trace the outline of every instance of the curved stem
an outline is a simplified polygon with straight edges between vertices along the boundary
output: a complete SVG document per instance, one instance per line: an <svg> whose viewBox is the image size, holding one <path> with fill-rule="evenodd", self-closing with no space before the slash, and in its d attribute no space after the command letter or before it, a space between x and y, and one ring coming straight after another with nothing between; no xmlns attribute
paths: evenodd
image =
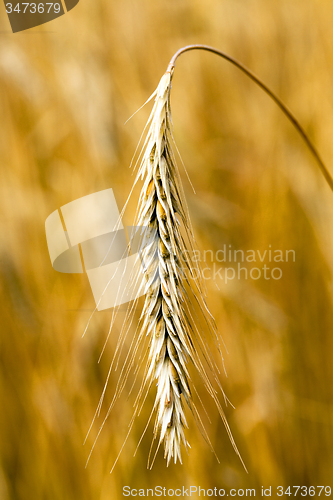
<svg viewBox="0 0 333 500"><path fill-rule="evenodd" d="M316 160L326 180L332 191L333 191L333 179L315 147L312 143L307 134L294 115L275 93L266 86L255 74L234 58L223 52L210 46L198 44L186 46L178 50L171 59L168 67L168 71L173 72L177 58L185 52L192 50L204 50L215 54L229 61L230 62L242 71L260 87L264 90L279 107L282 111L293 124L300 134Z"/></svg>

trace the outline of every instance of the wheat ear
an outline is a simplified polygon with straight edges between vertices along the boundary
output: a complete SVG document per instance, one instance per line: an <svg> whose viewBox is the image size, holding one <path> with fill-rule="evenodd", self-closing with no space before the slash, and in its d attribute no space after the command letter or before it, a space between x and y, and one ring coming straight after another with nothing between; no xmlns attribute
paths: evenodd
<svg viewBox="0 0 333 500"><path fill-rule="evenodd" d="M236 446L217 395L206 370L212 375L227 402L218 378L219 370L209 351L206 343L197 324L196 309L191 303L196 301L220 352L219 337L214 320L206 305L200 279L193 275L191 261L188 257L188 247L193 250L194 241L188 212L177 167L172 149L173 140L170 101L171 80L177 58L185 52L196 49L209 51L229 61L241 70L270 96L296 128L315 158L329 186L333 191L333 179L312 142L291 111L261 80L242 64L230 56L212 47L203 45L191 45L182 48L175 53L157 88L148 101L155 97L154 105L146 127L148 131L140 157L141 159L134 186L140 178L144 181L138 205L136 224L149 229L151 243L143 248L141 256L146 268L145 300L139 325L121 372L114 397L98 434L99 435L116 400L124 388L139 352L139 363L136 370L136 376L145 359L146 338L149 338L148 361L137 399L127 438L135 418L140 412L153 381L157 380L157 392L152 414L156 410L153 442L157 440L157 447L151 466L162 442L167 465L172 459L181 461L181 450L183 445L187 449L189 445L185 436L186 421L184 407L184 402L193 414L206 441L210 442L192 397L192 392L196 392L189 374L188 365L192 363L200 375L208 392L215 402L232 444L241 461L246 469ZM125 338L123 327L114 357L119 357ZM105 386L96 414L99 413L112 367L112 362ZM133 312L137 303L135 299L126 318L133 318ZM187 244L182 234L186 234ZM139 274L134 279L141 279Z"/></svg>
<svg viewBox="0 0 333 500"><path fill-rule="evenodd" d="M191 263L187 257L188 252L180 231L180 224L185 228L191 248L194 244L189 217L177 168L172 149L173 143L170 101L171 80L177 58L185 52L197 49L209 51L224 58L240 69L267 93L276 103L298 131L315 158L328 184L333 190L333 180L319 154L306 133L293 114L281 100L255 75L243 65L230 56L210 46L192 45L181 48L173 57L155 92L155 103L147 125L149 128L138 176L145 180L139 202L137 223L148 227L156 233L156 246L157 258L151 257L146 298L142 315L144 322L141 332L146 330L151 339L149 354L149 368L146 375L146 381L152 378L157 379L157 393L155 403L157 410L154 431L154 438L158 438L158 447L164 442L165 457L168 464L172 458L181 460L181 445L188 446L184 430L186 423L183 405L183 399L194 414L196 410L191 395L187 363L190 359L201 375L208 391L215 401L219 410L235 450L240 457L222 409L195 347L195 329L190 318L188 289L193 292L191 285L194 281L202 312L211 319L198 282L187 278L191 273ZM216 333L214 322L208 321L214 332ZM198 332L202 347L205 352L205 346ZM208 365L212 365L211 357L207 356ZM213 374L217 380L216 373L213 368Z"/></svg>
<svg viewBox="0 0 333 500"><path fill-rule="evenodd" d="M150 344L146 377L146 383L150 384L154 378L157 382L157 392L155 401L156 417L154 428L154 437L158 442L157 449L164 442L164 455L168 464L173 457L174 462L181 461L181 450L182 444L187 450L188 444L185 434L186 420L184 410L184 402L200 423L199 416L192 398L188 368L189 361L196 367L205 383L207 389L217 404L234 446L238 453L223 412L209 378L198 354L197 339L201 339L199 330L193 324L189 296L189 292L195 296L210 328L215 331L214 323L207 311L199 281L194 278L188 248L193 249L194 243L190 222L176 163L172 149L172 132L170 98L172 71L167 71L162 77L155 94L155 103L148 123L149 127L139 170L138 177L145 180L140 196L136 222L138 226L146 226L154 235L154 242L145 260L149 262L147 275L146 296L141 318L143 319L140 335L150 335ZM215 376L214 365L203 342L198 342Z"/></svg>
<svg viewBox="0 0 333 500"><path fill-rule="evenodd" d="M181 445L188 446L184 431L186 423L183 406L182 395L188 405L191 406L191 394L188 382L187 358L191 358L192 345L188 329L187 319L183 312L182 294L186 293L182 285L183 277L182 263L185 249L179 229L179 217L186 225L186 218L181 197L170 141L170 106L169 101L171 73L167 72L162 78L157 89L151 124L147 137L148 141L144 156L140 174L146 179L139 202L138 225L148 226L156 232L156 246L157 258L153 259L153 267L149 274L155 281L154 288L148 289L142 315L146 318L143 327L150 330L151 336L147 378L154 377L157 381L157 391L155 405L157 412L154 430L154 438L159 431L159 444L164 441L165 458L168 464L172 458L181 460Z"/></svg>

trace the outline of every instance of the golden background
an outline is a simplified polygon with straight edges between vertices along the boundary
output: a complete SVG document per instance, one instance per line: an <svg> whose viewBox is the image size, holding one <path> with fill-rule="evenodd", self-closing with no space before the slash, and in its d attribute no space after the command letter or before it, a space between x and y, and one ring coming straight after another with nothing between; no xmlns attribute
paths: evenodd
<svg viewBox="0 0 333 500"><path fill-rule="evenodd" d="M206 427L220 461L219 465L188 414L190 454L184 454L183 463L166 467L161 450L151 472L146 467L153 426L149 427L134 459L133 454L148 417L155 393L151 393L111 476L110 470L123 443L133 410L134 394L127 398L127 388L108 419L86 469L85 463L101 420L96 421L86 445L82 446L94 414L117 341L117 324L100 363L98 359L107 335L111 311L95 313L85 336L81 337L95 303L86 276L56 273L50 263L43 224L49 214L64 204L96 191L112 187L121 210L134 180L129 165L152 105L148 104L125 125L126 121L154 91L174 52L188 43L211 44L239 59L265 81L295 113L333 172L333 3L327 0L204 0L81 0L77 7L63 17L26 32L12 34L3 4L1 8L0 41L0 216L1 323L0 348L0 500L73 500L122 498L122 487L189 486L228 488L257 488L281 485L333 485L333 360L332 271L333 267L332 193L298 134L272 101L237 69L212 54L191 51L177 61L171 98L176 142L197 194L193 192L180 163L181 175L199 248L218 250L225 244L237 249L295 249L296 261L281 264L282 280L236 280L218 290L207 280L208 303L230 354L225 355L228 378L221 376L224 390L236 409L228 406L225 413L250 474L245 473L230 444L217 411L197 382L212 422ZM131 224L135 205L135 196L125 223ZM110 402L116 381L111 379L107 398Z"/></svg>

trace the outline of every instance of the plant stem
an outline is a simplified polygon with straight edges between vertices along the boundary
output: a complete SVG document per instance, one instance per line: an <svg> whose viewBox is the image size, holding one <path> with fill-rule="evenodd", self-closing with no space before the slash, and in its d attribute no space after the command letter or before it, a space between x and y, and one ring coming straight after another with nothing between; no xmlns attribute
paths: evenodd
<svg viewBox="0 0 333 500"><path fill-rule="evenodd" d="M317 162L326 180L332 191L333 191L333 179L315 147L309 138L307 134L295 116L290 110L273 91L269 88L250 70L237 60L225 53L213 47L199 44L195 44L186 46L178 50L171 59L168 67L168 71L173 72L177 58L185 52L192 50L203 50L214 53L230 62L242 71L260 87L264 90L279 107L282 111L293 124L304 140Z"/></svg>

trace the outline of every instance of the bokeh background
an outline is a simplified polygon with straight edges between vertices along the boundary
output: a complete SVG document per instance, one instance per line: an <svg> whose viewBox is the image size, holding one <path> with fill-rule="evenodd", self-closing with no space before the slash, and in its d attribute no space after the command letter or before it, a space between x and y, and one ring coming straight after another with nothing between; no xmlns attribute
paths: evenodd
<svg viewBox="0 0 333 500"><path fill-rule="evenodd" d="M0 500L81 500L122 498L122 487L189 486L228 488L256 488L283 485L333 485L333 327L332 304L333 235L333 197L318 168L296 131L267 96L233 66L211 54L197 51L179 58L173 79L172 104L175 139L196 191L195 195L180 165L198 248L218 250L225 244L235 249L295 249L296 262L281 263L282 280L235 280L217 289L212 280L207 280L207 299L229 353L224 355L228 376L221 375L224 390L234 406L224 409L249 473L245 473L230 444L217 411L198 382L199 391L211 417L207 430L220 460L219 464L189 417L191 449L181 464L166 466L161 451L151 472L146 467L152 432L150 425L135 457L133 453L145 425L154 396L153 391L126 444L112 475L108 474L126 437L135 394L128 395L130 383L115 407L100 436L87 468L85 464L102 419L96 422L84 447L83 443L104 385L122 319L121 313L99 364L98 359L108 333L111 311L94 314L85 336L81 338L95 303L86 276L56 273L51 267L44 231L45 218L60 206L89 193L112 187L120 209L125 202L133 181L129 165L149 113L150 103L125 125L126 121L153 92L175 50L189 43L209 43L239 59L265 81L296 114L333 173L333 3L328 0L222 0L121 0L83 0L68 14L39 28L12 35L3 4L0 8L0 175L0 261L1 283L0 388ZM135 193L124 223L132 222L136 202ZM105 400L110 401L117 381L113 376Z"/></svg>

